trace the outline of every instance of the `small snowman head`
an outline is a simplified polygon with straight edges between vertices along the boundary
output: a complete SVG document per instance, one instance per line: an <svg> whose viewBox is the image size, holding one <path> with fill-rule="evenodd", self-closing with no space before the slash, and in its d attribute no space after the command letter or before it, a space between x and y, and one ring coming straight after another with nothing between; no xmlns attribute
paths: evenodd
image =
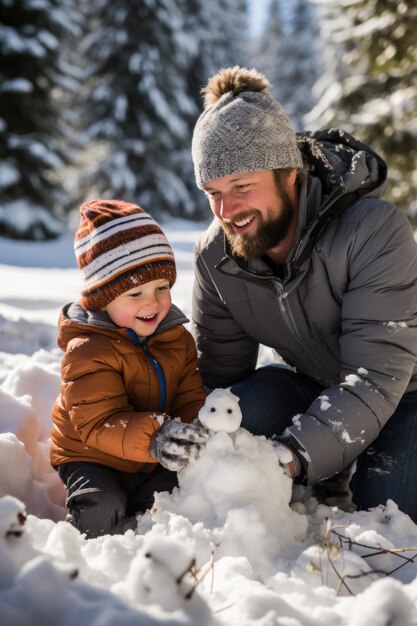
<svg viewBox="0 0 417 626"><path fill-rule="evenodd" d="M207 428L216 432L221 431L231 433L237 431L240 426L242 419L242 414L238 403L239 398L228 389L221 389L219 388L210 393L207 398L205 404L200 410L198 418L201 423Z"/></svg>

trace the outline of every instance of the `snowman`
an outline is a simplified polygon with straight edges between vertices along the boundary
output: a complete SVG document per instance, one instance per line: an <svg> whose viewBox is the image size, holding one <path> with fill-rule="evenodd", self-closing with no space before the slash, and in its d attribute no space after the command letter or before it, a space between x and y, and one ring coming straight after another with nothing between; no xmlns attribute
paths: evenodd
<svg viewBox="0 0 417 626"><path fill-rule="evenodd" d="M198 417L199 421L208 429L213 432L217 432L222 431L228 433L234 433L239 429L242 419L242 414L238 403L239 398L231 392L230 388L224 389L218 388L209 394L204 405L200 410Z"/></svg>

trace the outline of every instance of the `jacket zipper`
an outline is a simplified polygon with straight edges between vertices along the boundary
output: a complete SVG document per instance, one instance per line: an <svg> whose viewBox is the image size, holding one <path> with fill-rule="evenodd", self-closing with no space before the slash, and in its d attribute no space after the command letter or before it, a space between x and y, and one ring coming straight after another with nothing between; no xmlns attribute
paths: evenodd
<svg viewBox="0 0 417 626"><path fill-rule="evenodd" d="M304 350L308 353L307 348L298 330L298 328L291 310L288 301L284 304L283 300L286 299L284 288L281 282L276 279L274 281L278 294L280 309L282 313L284 319L287 319L287 325L290 330L293 334L301 346L303 346Z"/></svg>
<svg viewBox="0 0 417 626"><path fill-rule="evenodd" d="M145 343L142 344L139 340L135 331L130 328L126 328L127 331L132 341L136 346L141 347L146 356L151 363L155 372L159 385L159 405L158 410L163 412L166 404L166 397L167 393L166 388L166 381L163 370L161 366L155 357L154 357Z"/></svg>
<svg viewBox="0 0 417 626"><path fill-rule="evenodd" d="M302 347L313 364L316 362L308 347L305 343L300 333L288 301L288 299L285 305L283 301L286 298L284 288L282 284L279 280L275 279L274 281L278 294L280 308L284 321L287 320L287 325L293 335ZM320 366L321 371L326 373L330 381L333 377L333 375L323 363Z"/></svg>
<svg viewBox="0 0 417 626"><path fill-rule="evenodd" d="M315 360L308 347L303 340L300 334L295 320L289 305L289 300L284 305L284 299L286 299L284 287L278 278L269 276L261 276L247 270L240 269L255 280L267 281L271 279L273 283L278 296L280 310L284 321L295 338L302 347L312 363L315 364ZM333 373L329 371L325 365L321 363L320 370L327 375L330 381L333 377Z"/></svg>
<svg viewBox="0 0 417 626"><path fill-rule="evenodd" d="M143 345L143 350L145 354L150 361L155 371L159 384L160 394L159 407L159 411L163 412L166 402L166 382L164 374L162 368L156 358L152 355L147 346Z"/></svg>
<svg viewBox="0 0 417 626"><path fill-rule="evenodd" d="M270 276L262 276L241 268L244 273L250 276L257 281L265 281L272 280L273 283L278 296L279 304L283 319L287 326L301 346L302 346L311 360L311 356L298 330L293 314L288 305L283 302L286 297L284 288L281 282L278 278Z"/></svg>

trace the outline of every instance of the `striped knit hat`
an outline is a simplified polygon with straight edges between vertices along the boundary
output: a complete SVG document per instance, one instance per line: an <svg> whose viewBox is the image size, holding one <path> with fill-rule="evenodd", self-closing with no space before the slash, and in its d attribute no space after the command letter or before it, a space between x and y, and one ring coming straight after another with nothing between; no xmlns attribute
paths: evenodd
<svg viewBox="0 0 417 626"><path fill-rule="evenodd" d="M161 229L151 216L136 204L115 200L93 200L83 204L80 208L80 224L75 236L74 247L77 263L84 275L84 287L81 293L81 305L88 310L101 309L124 292L136 286L158 279L166 278L172 287L176 278L176 268L173 252L167 239Z"/></svg>

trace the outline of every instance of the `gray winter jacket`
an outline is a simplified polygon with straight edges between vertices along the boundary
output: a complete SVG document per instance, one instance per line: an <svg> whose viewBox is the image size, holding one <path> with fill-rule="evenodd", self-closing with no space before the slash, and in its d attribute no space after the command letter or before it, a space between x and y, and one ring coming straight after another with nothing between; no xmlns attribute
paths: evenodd
<svg viewBox="0 0 417 626"><path fill-rule="evenodd" d="M374 440L395 409L404 392L417 389L417 248L408 219L397 207L379 197L386 177L386 164L376 153L346 133L334 130L299 136L299 146L310 172L300 189L300 220L296 243L280 278L260 258L248 263L232 257L222 230L215 220L196 246L196 269L193 302L193 318L200 368L205 384L213 388L229 386L253 373L256 366L259 343L274 348L287 363L320 383L325 389L293 426L287 429L282 438L301 454L308 484L330 476L346 467Z"/></svg>

